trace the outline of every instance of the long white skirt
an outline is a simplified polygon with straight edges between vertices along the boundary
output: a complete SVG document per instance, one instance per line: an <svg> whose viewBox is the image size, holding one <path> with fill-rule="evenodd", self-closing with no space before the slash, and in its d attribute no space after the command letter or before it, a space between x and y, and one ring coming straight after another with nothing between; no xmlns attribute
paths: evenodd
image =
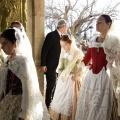
<svg viewBox="0 0 120 120"><path fill-rule="evenodd" d="M70 118L68 119L73 119L74 117L74 111L76 111L75 108L75 101L77 101L77 94L80 88L80 81L77 81L76 83L71 80L72 75L68 75L70 76L65 80L64 81L60 79L58 79L58 80L55 91L53 99L50 106L50 110L51 118L54 120L60 119L59 118L59 114L60 114L62 118L66 119Z"/></svg>
<svg viewBox="0 0 120 120"><path fill-rule="evenodd" d="M21 111L21 107L22 95L11 95L11 92L7 94L0 102L0 120L16 120L20 119L18 117ZM43 109L42 107L43 111L43 116L40 116L42 117L38 120L50 120L50 115L48 113L47 109L43 100L42 99L42 95L41 98ZM38 109L41 111L41 108ZM33 119L36 120L36 118ZM30 118L29 120L31 120Z"/></svg>
<svg viewBox="0 0 120 120"><path fill-rule="evenodd" d="M79 96L77 105L76 120L110 120L112 105L113 90L111 80L110 80L108 75L104 68L97 74L93 74L92 71L93 70L90 70L83 81L80 92L79 91Z"/></svg>

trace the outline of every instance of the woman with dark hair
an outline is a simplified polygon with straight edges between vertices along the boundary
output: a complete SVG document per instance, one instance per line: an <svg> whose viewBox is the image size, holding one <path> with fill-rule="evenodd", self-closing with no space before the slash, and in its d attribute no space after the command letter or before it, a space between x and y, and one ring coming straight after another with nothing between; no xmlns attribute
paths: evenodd
<svg viewBox="0 0 120 120"><path fill-rule="evenodd" d="M79 67L79 68L75 74L72 78L75 82L76 81L79 75L84 68L86 66L87 66L91 59L92 63L87 74L84 79L79 94L78 102L77 105L76 120L118 120L118 112L117 99L119 99L120 81L120 42L118 38L119 37L114 36L112 30L112 20L109 15L101 15L98 19L96 25L96 30L101 33L100 34L100 35L93 38L90 42L90 44L86 54Z"/></svg>
<svg viewBox="0 0 120 120"><path fill-rule="evenodd" d="M48 112L41 94L40 91L39 86L36 69L35 66L31 53L26 52L28 44L27 45L24 38L23 40L23 35L20 31L19 29L15 28L13 29L8 29L3 32L1 36L1 43L3 51L8 55L7 60L3 63L2 70L0 76L0 120L46 120L50 120Z"/></svg>
<svg viewBox="0 0 120 120"><path fill-rule="evenodd" d="M32 49L30 41L27 36L24 28L22 24L22 23L19 22L19 21L15 21L10 24L10 28L16 28L20 30L22 34L24 41L25 44L27 44L27 48L26 53L27 51L28 55L32 56ZM6 59L7 55L2 51L1 50L2 54L2 61L4 61Z"/></svg>
<svg viewBox="0 0 120 120"><path fill-rule="evenodd" d="M63 35L60 41L61 46L64 51L64 52L62 51L59 62L58 71L59 75L56 87L54 96L52 102L50 106L50 111L51 119L54 120L74 120L75 118L76 107L77 95L80 88L80 78L75 82L74 83L71 79L71 76L76 72L78 65L81 61L83 57L83 54L81 50L77 48L76 44L75 46L75 41L72 36L67 35Z"/></svg>

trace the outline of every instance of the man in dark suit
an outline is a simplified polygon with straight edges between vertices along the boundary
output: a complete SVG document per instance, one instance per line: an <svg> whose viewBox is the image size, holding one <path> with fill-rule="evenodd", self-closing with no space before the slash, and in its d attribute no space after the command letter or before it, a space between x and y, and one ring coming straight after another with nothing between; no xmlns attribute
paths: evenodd
<svg viewBox="0 0 120 120"><path fill-rule="evenodd" d="M60 43L60 39L61 35L66 34L67 32L67 21L63 19L62 19L58 21L57 28L56 30L51 32L47 34L42 48L41 55L41 64L43 72L46 74L46 83L47 81L46 90L46 100L45 100L47 108L49 108L51 101L53 97L56 83L56 69L58 65L61 49Z"/></svg>

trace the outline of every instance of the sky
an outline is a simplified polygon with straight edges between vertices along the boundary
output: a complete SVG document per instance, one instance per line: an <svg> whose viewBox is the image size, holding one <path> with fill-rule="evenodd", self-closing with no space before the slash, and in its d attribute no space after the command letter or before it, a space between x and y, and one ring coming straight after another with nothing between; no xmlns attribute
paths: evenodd
<svg viewBox="0 0 120 120"><path fill-rule="evenodd" d="M97 0L97 4L94 6L94 10L101 10L101 9L105 7L103 6L106 6L109 2L111 6L118 2L120 0ZM115 17L117 17L117 20L114 21L116 26L117 26L116 30L117 28L119 33L120 29L120 27L119 29L120 23L120 12L119 15ZM60 4L67 3L67 0L54 0L54 2L58 3L59 1ZM93 23L92 27L93 25L92 33L96 32L95 31L95 23ZM79 0L82 5L84 5L86 0ZM47 29L45 29L45 34L46 34L51 31ZM74 2L76 1L74 0L70 0ZM90 2L93 0L88 0ZM118 8L119 10L120 11L120 7ZM45 1L47 2L48 0ZM78 5L78 7L79 7L79 6Z"/></svg>

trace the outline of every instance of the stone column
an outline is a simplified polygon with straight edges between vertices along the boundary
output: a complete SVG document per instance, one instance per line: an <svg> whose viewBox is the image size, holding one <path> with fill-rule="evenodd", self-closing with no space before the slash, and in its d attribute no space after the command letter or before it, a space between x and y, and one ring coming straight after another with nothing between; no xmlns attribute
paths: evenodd
<svg viewBox="0 0 120 120"><path fill-rule="evenodd" d="M41 72L40 63L41 49L43 44L44 38L44 0L28 0L27 5L28 5L27 12L28 16L27 14L27 34L30 39L33 50L33 55L37 70L38 74L40 89L43 96L44 94L44 75L42 71Z"/></svg>

